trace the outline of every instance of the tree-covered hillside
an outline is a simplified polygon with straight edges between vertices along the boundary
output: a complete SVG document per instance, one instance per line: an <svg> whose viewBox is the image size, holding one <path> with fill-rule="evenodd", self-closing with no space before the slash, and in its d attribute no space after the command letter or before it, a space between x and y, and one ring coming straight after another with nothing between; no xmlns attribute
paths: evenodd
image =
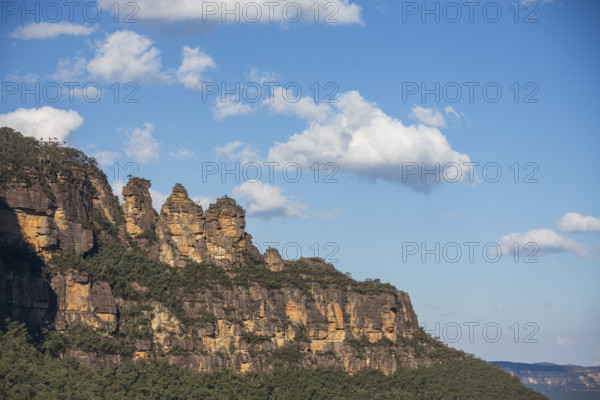
<svg viewBox="0 0 600 400"><path fill-rule="evenodd" d="M32 343L24 326L15 322L5 321L0 336L0 397L13 400L28 399L201 399L361 399L464 399L483 400L487 399L536 400L545 397L521 385L519 380L478 359L449 363L411 370L400 370L389 376L370 369L350 376L340 369L306 369L277 367L274 372L266 374L242 374L225 371L199 374L170 365L165 361L135 362L129 361L118 367L108 367L93 371L81 366L74 360L68 357L58 358L52 356L45 341Z"/></svg>

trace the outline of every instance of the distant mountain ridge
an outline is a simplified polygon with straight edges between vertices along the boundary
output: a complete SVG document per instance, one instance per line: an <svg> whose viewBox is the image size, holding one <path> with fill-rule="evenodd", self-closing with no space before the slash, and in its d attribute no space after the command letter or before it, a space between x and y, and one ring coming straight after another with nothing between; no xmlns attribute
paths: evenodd
<svg viewBox="0 0 600 400"><path fill-rule="evenodd" d="M600 399L600 366L592 367L585 367L574 365L559 365L551 363L536 363L530 364L499 361L490 361L489 363L497 365L503 370L520 378L522 383L547 396L552 400L595 400Z"/></svg>

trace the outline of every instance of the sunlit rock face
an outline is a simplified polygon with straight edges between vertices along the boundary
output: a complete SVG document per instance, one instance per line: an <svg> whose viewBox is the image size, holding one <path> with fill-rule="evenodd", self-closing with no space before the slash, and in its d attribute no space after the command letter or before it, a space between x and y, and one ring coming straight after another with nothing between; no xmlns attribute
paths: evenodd
<svg viewBox="0 0 600 400"><path fill-rule="evenodd" d="M160 249L160 261L172 266L181 267L190 261L201 263L206 260L207 253L206 249L205 228L206 224L202 207L189 198L186 189L180 184L176 184L171 194L162 207L157 226L157 233Z"/></svg>
<svg viewBox="0 0 600 400"><path fill-rule="evenodd" d="M125 224L127 232L133 237L154 230L157 217L156 211L152 208L152 200L149 191L151 184L148 180L133 177L129 180L122 193L124 202L123 207L125 218Z"/></svg>

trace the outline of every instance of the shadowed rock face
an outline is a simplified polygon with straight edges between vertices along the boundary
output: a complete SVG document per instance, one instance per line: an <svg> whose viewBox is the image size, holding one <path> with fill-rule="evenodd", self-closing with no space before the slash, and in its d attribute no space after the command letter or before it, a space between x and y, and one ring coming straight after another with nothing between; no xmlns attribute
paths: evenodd
<svg viewBox="0 0 600 400"><path fill-rule="evenodd" d="M176 184L158 215L154 210L149 192L150 181L132 177L123 191L124 204L122 210L102 172L91 164L86 170L73 169L42 182L38 176L27 180L20 175L0 186L0 313L39 327L49 320L58 331L80 326L90 326L108 334L132 329L135 334L135 358L148 358L164 355L173 363L201 371L224 367L240 371L265 371L273 368L272 352L293 348L299 355L295 362L308 366L340 366L351 372L366 368L377 368L389 373L399 368L411 368L434 363L433 346L424 342L418 350L411 341L417 332L418 322L407 294L390 288L384 291L361 291L337 275L333 267L318 259L304 259L301 267L283 260L276 249L269 249L263 257L252 244L246 226L244 210L231 198L220 198L205 211L190 198L182 184ZM60 250L92 254L109 234L127 244L135 243L148 251L149 257L173 267L183 267L191 261L218 265L217 271L230 278L244 268L251 268L265 279L244 284L232 279L226 284L209 283L175 300L182 307L176 314L172 304L164 304L143 295L149 289L133 283L140 295L137 301L115 297L109 284L78 271L78 264L48 277L43 273L51 256ZM123 360L119 357L73 351L72 355L88 366L96 367ZM306 278L314 273L334 278L338 283L322 284ZM282 285L276 283L292 267L305 269ZM246 255L251 255L254 265L244 264Z"/></svg>

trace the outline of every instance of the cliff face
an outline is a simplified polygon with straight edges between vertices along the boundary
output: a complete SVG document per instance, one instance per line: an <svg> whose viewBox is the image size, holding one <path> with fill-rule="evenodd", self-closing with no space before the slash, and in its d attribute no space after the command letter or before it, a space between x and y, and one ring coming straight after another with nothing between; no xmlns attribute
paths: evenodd
<svg viewBox="0 0 600 400"><path fill-rule="evenodd" d="M3 190L0 200L0 242L5 245L29 247L45 259L58 250L69 250L78 253L86 253L93 248L96 239L90 221L95 217L99 216L110 223L115 223L118 213L116 200L106 182L97 178L90 181L91 187L95 189L93 193L87 193L84 185L79 182L73 184L69 182L69 177L59 176L57 181L48 184L53 196L49 198L41 184L37 183L28 185L18 181L9 182Z"/></svg>
<svg viewBox="0 0 600 400"><path fill-rule="evenodd" d="M77 150L60 147L56 144L42 144L30 138L25 138L6 128L1 128L0 133L2 163L0 167L1 176L0 183L0 245L30 249L44 259L48 259L56 250L66 250L81 253L90 252L99 238L99 230L93 230L102 224L114 225L119 219L119 205L108 184L105 175L94 165L93 161Z"/></svg>
<svg viewBox="0 0 600 400"><path fill-rule="evenodd" d="M221 198L205 211L192 201L182 185L177 184L158 215L153 208L147 179L132 178L123 191L124 205L121 209L104 176L89 158L59 146L42 145L9 130L0 130L0 167L5 174L0 186L0 312L38 327L47 322L66 334L78 327L92 327L103 337L122 341L126 353L135 358L164 357L176 364L198 370L228 368L244 372L269 370L277 360L309 366L340 366L349 371L375 367L389 373L399 368L411 368L436 362L435 354L445 348L430 338L422 336L408 295L388 285L353 281L319 259L302 259L297 262L284 261L274 248L261 255L251 242L251 236L247 234L244 210L231 198ZM69 352L86 365L99 366L123 360L123 355L94 354L71 348ZM141 248L154 264L132 257L130 264L114 269L133 249ZM6 143L21 147L39 146L37 153L16 158L8 154L12 150ZM40 164L49 171L36 175L34 166ZM59 269L51 258L56 255L63 257ZM106 276L105 270L118 271Z"/></svg>

